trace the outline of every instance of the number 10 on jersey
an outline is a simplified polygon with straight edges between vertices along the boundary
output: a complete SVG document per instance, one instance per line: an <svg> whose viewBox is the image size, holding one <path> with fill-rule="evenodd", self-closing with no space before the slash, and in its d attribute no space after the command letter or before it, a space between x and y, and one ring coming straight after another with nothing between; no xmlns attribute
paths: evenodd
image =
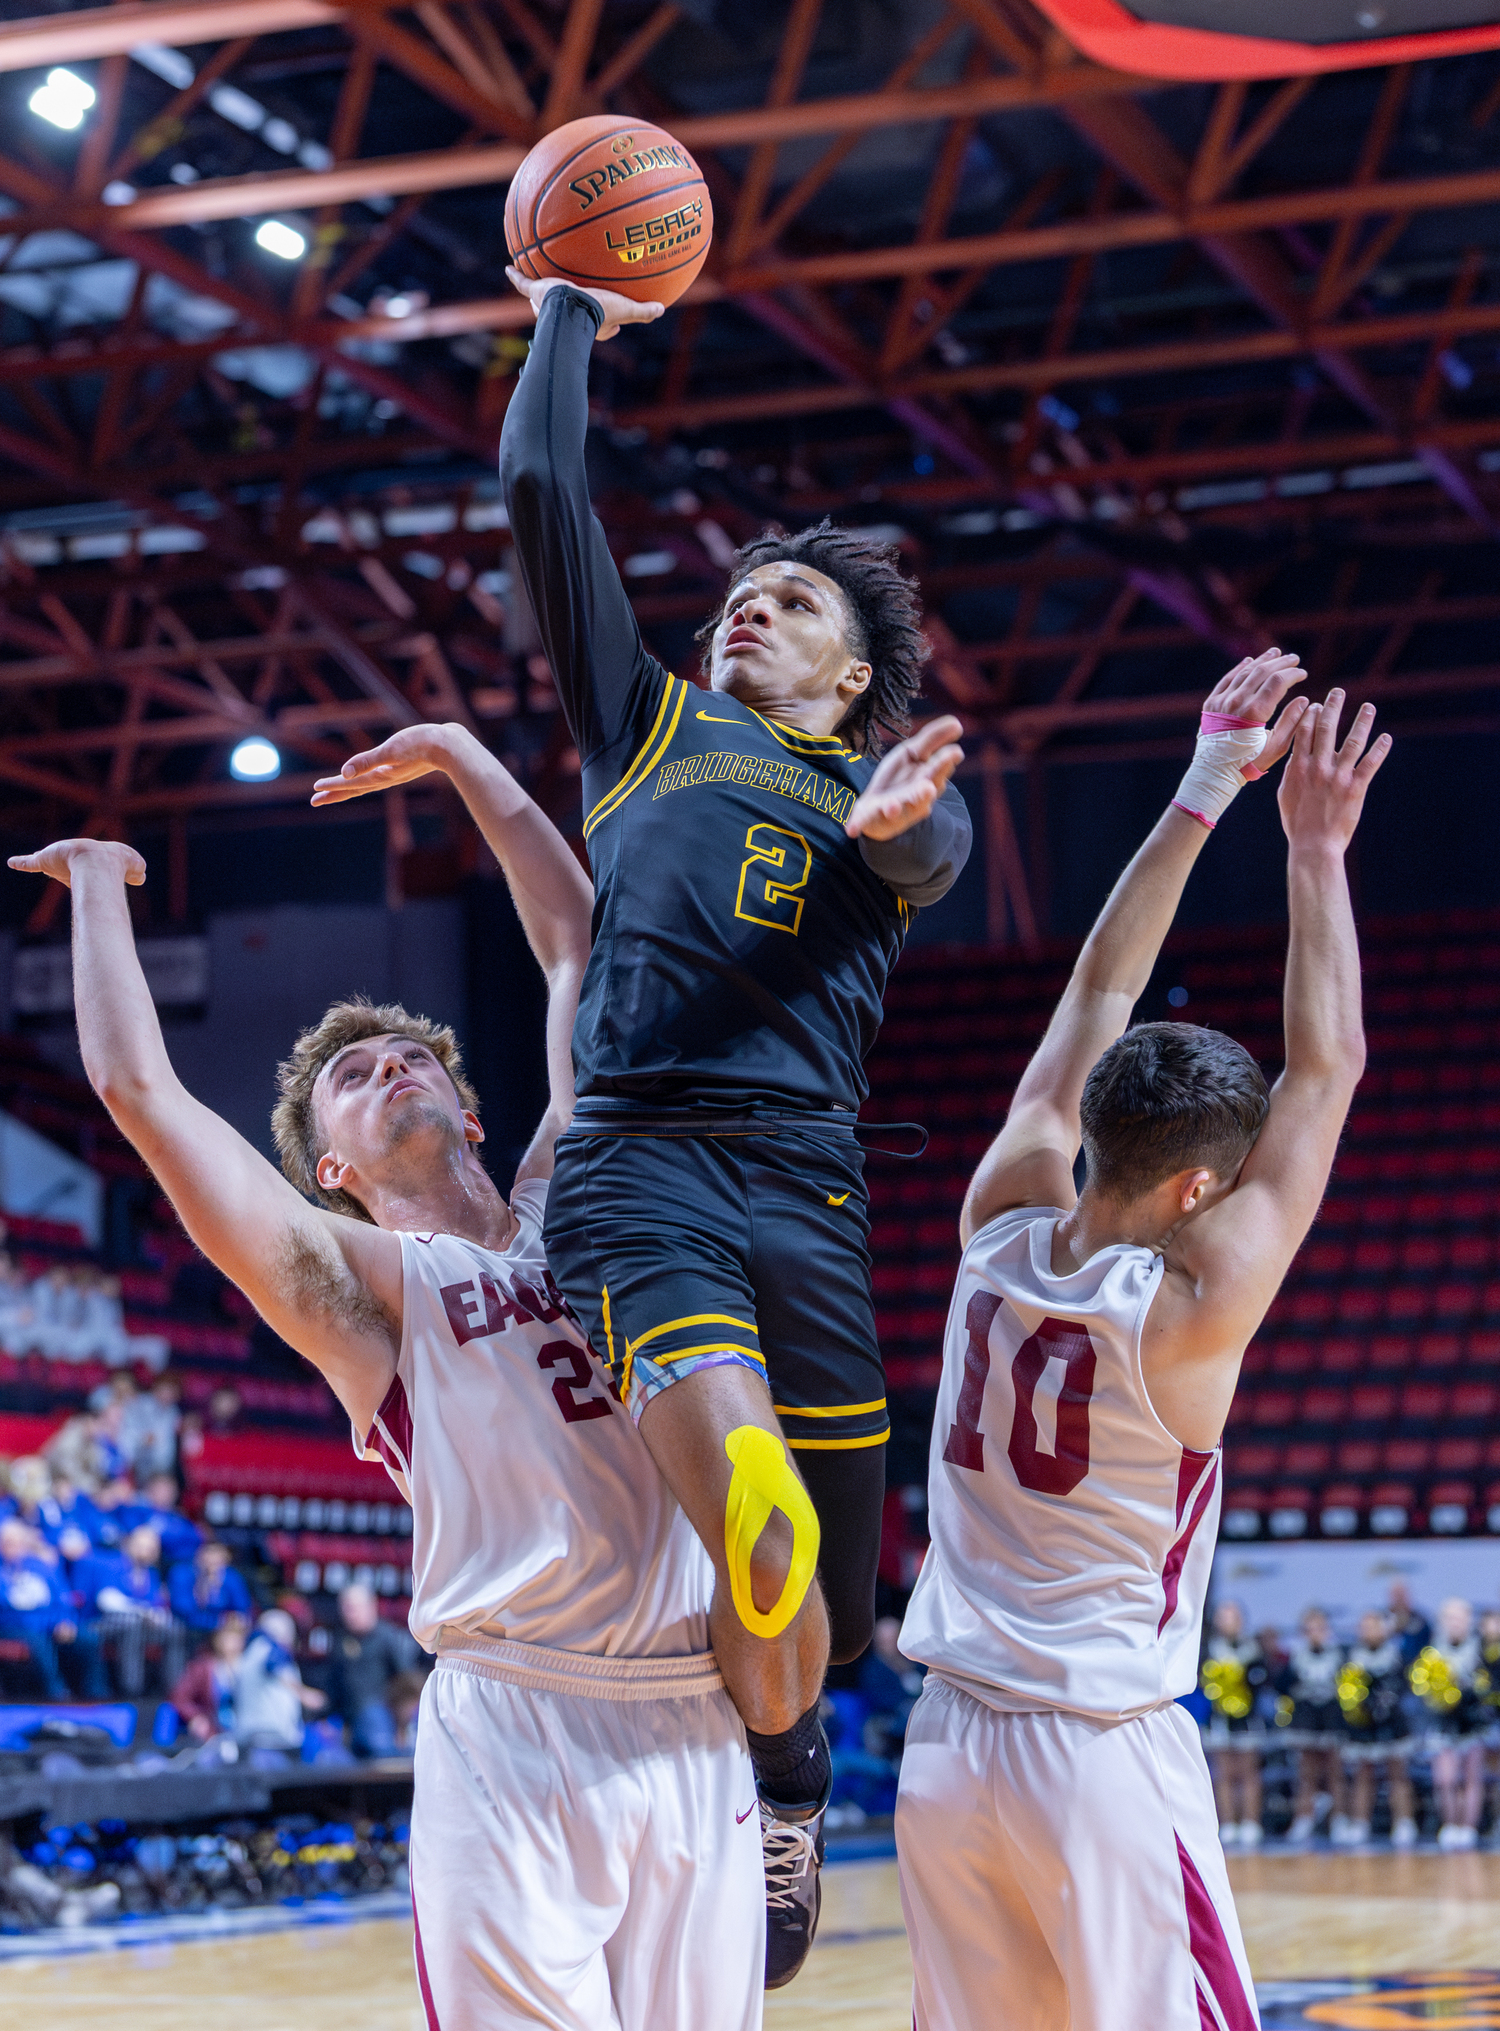
<svg viewBox="0 0 1500 2031"><path fill-rule="evenodd" d="M1091 1400L1097 1359L1091 1340L1077 1325L1049 1318L1018 1348L1011 1364L1015 1404L1007 1455L1021 1485L1034 1492L1066 1497L1084 1478L1089 1469ZM963 1382L943 1453L945 1463L976 1472L984 1472L984 1435L979 1425L991 1363L990 1332L1003 1300L993 1292L982 1291L972 1294L965 1315L966 1339ZM1056 1404L1055 1447L1050 1453L1040 1449L1034 1399L1042 1376L1052 1358L1062 1359L1065 1369Z"/></svg>

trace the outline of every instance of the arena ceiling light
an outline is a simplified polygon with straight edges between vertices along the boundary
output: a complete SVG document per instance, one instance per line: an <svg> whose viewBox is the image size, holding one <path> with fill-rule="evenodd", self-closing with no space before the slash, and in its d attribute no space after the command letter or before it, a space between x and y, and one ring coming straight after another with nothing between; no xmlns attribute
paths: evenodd
<svg viewBox="0 0 1500 2031"><path fill-rule="evenodd" d="M291 261L299 260L305 254L307 242L303 234L281 220L267 219L259 227L255 236L257 245L284 260Z"/></svg>
<svg viewBox="0 0 1500 2031"><path fill-rule="evenodd" d="M270 781L279 776L281 769L281 757L277 748L268 740L261 736L251 736L241 741L231 753L229 764L231 774L238 780L252 782Z"/></svg>
<svg viewBox="0 0 1500 2031"><path fill-rule="evenodd" d="M74 130L80 125L86 112L96 101L95 89L78 75L64 68L55 68L49 72L45 82L33 92L28 103L31 111L61 129Z"/></svg>

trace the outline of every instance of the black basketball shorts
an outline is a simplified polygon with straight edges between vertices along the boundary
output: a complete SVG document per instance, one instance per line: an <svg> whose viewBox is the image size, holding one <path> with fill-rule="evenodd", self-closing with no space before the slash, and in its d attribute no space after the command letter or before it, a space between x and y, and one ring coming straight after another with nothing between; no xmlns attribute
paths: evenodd
<svg viewBox="0 0 1500 2031"><path fill-rule="evenodd" d="M550 1268L635 1418L658 1391L705 1365L741 1365L765 1376L790 1449L806 1455L881 1447L889 1435L884 1378L873 1318L863 1157L852 1118L763 1111L711 1120L689 1109L655 1112L594 1100L581 1102L573 1126L559 1139L544 1239Z"/></svg>

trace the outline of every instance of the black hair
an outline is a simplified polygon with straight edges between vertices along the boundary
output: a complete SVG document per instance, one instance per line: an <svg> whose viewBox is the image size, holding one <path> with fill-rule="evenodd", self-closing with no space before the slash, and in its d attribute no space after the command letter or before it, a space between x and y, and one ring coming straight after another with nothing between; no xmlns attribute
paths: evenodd
<svg viewBox="0 0 1500 2031"><path fill-rule="evenodd" d="M899 740L910 730L912 705L919 694L922 669L931 652L923 630L918 588L900 570L896 546L874 540L858 528L838 528L826 516L818 525L793 535L774 524L740 548L733 559L725 600L695 638L706 649L726 610L727 597L748 571L779 560L810 565L835 583L843 595L848 615L847 641L856 657L871 664L871 682L850 707L838 730L848 733L857 749L875 759L885 750L887 735Z"/></svg>
<svg viewBox="0 0 1500 2031"><path fill-rule="evenodd" d="M1080 1111L1089 1182L1107 1198L1123 1202L1135 1199L1184 1169L1205 1167L1226 1181L1235 1175L1259 1135L1269 1104L1268 1086L1258 1064L1243 1047L1221 1032L1180 1023L1147 1023L1131 1028L1099 1058L1085 1082Z"/></svg>

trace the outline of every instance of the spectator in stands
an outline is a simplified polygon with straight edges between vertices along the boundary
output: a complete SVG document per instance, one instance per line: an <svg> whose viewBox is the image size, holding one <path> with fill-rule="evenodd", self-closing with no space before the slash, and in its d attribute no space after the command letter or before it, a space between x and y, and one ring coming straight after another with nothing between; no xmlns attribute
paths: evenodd
<svg viewBox="0 0 1500 2031"><path fill-rule="evenodd" d="M213 1634L221 1625L226 1614L233 1613L248 1623L253 1613L252 1598L243 1576L233 1567L228 1547L210 1537L199 1544L192 1560L171 1565L167 1589L172 1612L184 1627L200 1636Z"/></svg>
<svg viewBox="0 0 1500 2031"><path fill-rule="evenodd" d="M98 1644L92 1631L79 1625L61 1569L39 1556L40 1540L27 1524L12 1516L0 1523L0 1637L25 1642L49 1700L66 1702L71 1696L60 1662L60 1650L76 1658L80 1671L83 1698L104 1700L109 1695Z"/></svg>
<svg viewBox="0 0 1500 2031"><path fill-rule="evenodd" d="M410 1754L414 1752L419 1704L427 1674L419 1670L409 1670L396 1674L386 1689L385 1701L392 1715L395 1753Z"/></svg>
<svg viewBox="0 0 1500 2031"><path fill-rule="evenodd" d="M50 1564L59 1556L70 1563L88 1554L93 1542L82 1515L77 1514L77 1499L70 1490L66 1508L56 1495L52 1476L44 1459L34 1455L22 1455L11 1463L8 1479L11 1499L3 1507L3 1513L13 1513L33 1529L48 1549Z"/></svg>
<svg viewBox="0 0 1500 2031"><path fill-rule="evenodd" d="M341 1628L334 1633L330 1687L334 1711L349 1725L353 1748L361 1757L380 1757L396 1753L395 1723L386 1697L392 1681L411 1666L418 1652L409 1634L381 1618L376 1593L367 1585L355 1582L345 1587L338 1598Z"/></svg>
<svg viewBox="0 0 1500 2031"><path fill-rule="evenodd" d="M1481 1668L1480 1641L1470 1603L1454 1596L1441 1604L1433 1639L1420 1650L1410 1669L1410 1682L1430 1714L1432 1769L1441 1818L1438 1846L1456 1851L1477 1846L1477 1829L1483 1803L1485 1750L1482 1732L1489 1718L1476 1682Z"/></svg>
<svg viewBox="0 0 1500 2031"><path fill-rule="evenodd" d="M239 1392L230 1385L221 1385L214 1390L209 1399L204 1427L207 1434L225 1434L237 1429L243 1406Z"/></svg>
<svg viewBox="0 0 1500 2031"><path fill-rule="evenodd" d="M34 1349L34 1313L31 1281L10 1255L0 1250L0 1352L14 1359L22 1358Z"/></svg>
<svg viewBox="0 0 1500 2031"><path fill-rule="evenodd" d="M888 1759L900 1759L908 1720L925 1678L925 1668L911 1663L898 1651L901 1617L885 1614L876 1619L871 1647L860 1663L858 1688L870 1702L870 1717L865 1726L865 1746L873 1753Z"/></svg>
<svg viewBox="0 0 1500 2031"><path fill-rule="evenodd" d="M300 1752L305 1726L304 1713L318 1711L327 1703L323 1694L304 1684L295 1657L296 1627L284 1610L270 1609L262 1615L244 1651L234 1689L234 1730L237 1741L244 1748L294 1754Z"/></svg>
<svg viewBox="0 0 1500 2031"><path fill-rule="evenodd" d="M1422 1648L1430 1641L1432 1632L1430 1622L1413 1604L1407 1582L1397 1579L1389 1588L1387 1617L1392 1633L1401 1644L1404 1664L1409 1668Z"/></svg>
<svg viewBox="0 0 1500 2031"><path fill-rule="evenodd" d="M47 1444L45 1456L54 1475L62 1475L75 1487L97 1497L106 1486L118 1481L129 1464L119 1443L119 1432L124 1406L112 1401L102 1412L83 1412L69 1418Z"/></svg>
<svg viewBox="0 0 1500 2031"><path fill-rule="evenodd" d="M210 1648L190 1660L171 1691L171 1704L193 1740L200 1743L220 1733L235 1731L235 1693L250 1624L246 1614L235 1612L223 1613L213 1631Z"/></svg>
<svg viewBox="0 0 1500 2031"><path fill-rule="evenodd" d="M1409 1766L1410 1728L1406 1710L1407 1677L1401 1642L1385 1613L1370 1609L1360 1619L1357 1641L1349 1652L1339 1680L1339 1696L1349 1734L1354 1773L1350 1843L1357 1846L1369 1838L1378 1769L1384 1765L1392 1820L1391 1845L1407 1849L1416 1843L1417 1831Z"/></svg>
<svg viewBox="0 0 1500 2031"><path fill-rule="evenodd" d="M237 1429L242 1403L238 1392L226 1384L212 1391L204 1414L194 1412L183 1415L178 1436L179 1457L184 1462L198 1458L202 1453L205 1436L223 1435Z"/></svg>
<svg viewBox="0 0 1500 2031"><path fill-rule="evenodd" d="M117 1682L125 1697L138 1698L145 1689L145 1659L148 1643L161 1646L163 1684L168 1689L179 1678L184 1662L185 1633L170 1611L157 1569L160 1558L160 1540L152 1529L143 1526L128 1533L117 1551L94 1551L74 1569L74 1584L101 1645L114 1644Z"/></svg>
<svg viewBox="0 0 1500 2031"><path fill-rule="evenodd" d="M168 1472L151 1476L140 1491L139 1497L123 1501L117 1513L120 1530L125 1533L144 1527L154 1531L161 1545L163 1556L168 1566L192 1561L203 1538L197 1526L182 1514L178 1505L179 1493L175 1477Z"/></svg>
<svg viewBox="0 0 1500 2031"><path fill-rule="evenodd" d="M119 1278L94 1272L84 1280L82 1329L91 1353L86 1358L102 1358L111 1368L139 1362L158 1374L165 1366L170 1356L169 1340L159 1335L132 1335L126 1329Z"/></svg>
<svg viewBox="0 0 1500 2031"><path fill-rule="evenodd" d="M130 1415L132 1403L141 1395L135 1379L131 1373L116 1373L91 1391L87 1400L88 1408L96 1414L102 1413L114 1403L120 1403L123 1411L121 1428L122 1434Z"/></svg>
<svg viewBox="0 0 1500 2031"><path fill-rule="evenodd" d="M1328 1829L1334 1842L1345 1843L1348 1835L1343 1758L1344 1731L1337 1684L1344 1661L1343 1648L1334 1642L1326 1611L1312 1606L1301 1616L1301 1636L1281 1674L1278 1690L1291 1701L1290 1730L1299 1750L1296 1801L1288 1839L1297 1843L1311 1838L1326 1801L1332 1812Z"/></svg>
<svg viewBox="0 0 1500 2031"><path fill-rule="evenodd" d="M180 1383L175 1375L167 1374L157 1376L149 1392L137 1393L126 1409L121 1430L121 1444L131 1460L138 1481L143 1483L155 1474L175 1474L178 1466L178 1438L182 1420Z"/></svg>
<svg viewBox="0 0 1500 2031"><path fill-rule="evenodd" d="M1226 1599L1216 1605L1200 1669L1200 1686L1211 1706L1203 1734L1213 1776L1222 1844L1254 1848L1262 1841L1262 1761L1265 1729L1258 1702L1270 1676L1261 1643L1248 1631L1240 1602Z"/></svg>

